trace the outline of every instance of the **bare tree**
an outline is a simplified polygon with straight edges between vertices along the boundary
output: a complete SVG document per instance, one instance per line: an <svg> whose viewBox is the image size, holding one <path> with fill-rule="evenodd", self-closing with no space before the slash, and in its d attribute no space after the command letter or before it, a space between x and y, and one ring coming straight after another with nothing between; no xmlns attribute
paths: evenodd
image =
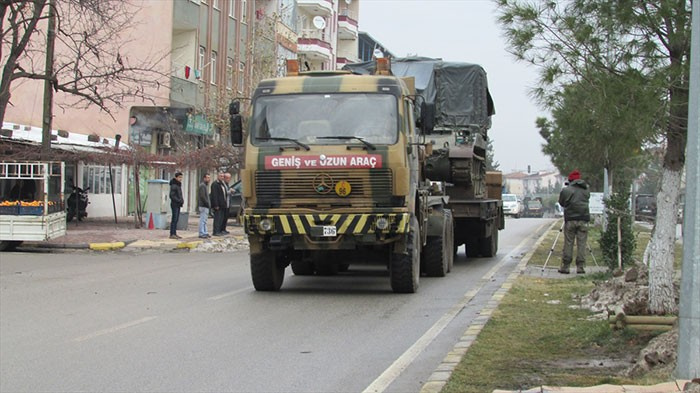
<svg viewBox="0 0 700 393"><path fill-rule="evenodd" d="M0 80L0 121L4 120L6 109L11 103L11 89L13 84L23 79L49 80L55 91L69 94L72 98L58 105L81 108L95 105L112 117L112 108L121 107L124 100L139 99L154 102L149 93L150 88L159 88L165 75L158 71L159 64L166 54L154 54L144 58L131 58L125 49L133 40L126 37L125 32L132 31L137 22L136 14L139 8L127 0L58 0L55 11L57 18L56 43L57 47L52 76L44 71L46 36L46 22L49 4L49 0L0 0L0 22L2 73Z"/></svg>

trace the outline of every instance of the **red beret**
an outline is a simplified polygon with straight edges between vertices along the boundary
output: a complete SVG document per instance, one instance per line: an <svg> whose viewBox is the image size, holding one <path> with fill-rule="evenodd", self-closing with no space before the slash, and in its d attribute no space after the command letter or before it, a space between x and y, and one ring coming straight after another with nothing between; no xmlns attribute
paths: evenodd
<svg viewBox="0 0 700 393"><path fill-rule="evenodd" d="M569 174L568 179L569 181L573 181L581 178L580 173L578 170L574 170Z"/></svg>

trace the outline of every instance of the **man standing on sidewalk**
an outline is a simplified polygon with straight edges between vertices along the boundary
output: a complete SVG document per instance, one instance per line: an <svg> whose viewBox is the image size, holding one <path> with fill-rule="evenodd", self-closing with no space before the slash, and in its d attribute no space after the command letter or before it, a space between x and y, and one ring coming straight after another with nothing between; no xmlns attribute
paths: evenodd
<svg viewBox="0 0 700 393"><path fill-rule="evenodd" d="M211 207L214 212L213 235L216 236L222 236L226 234L223 227L225 216L225 211L228 207L227 199L228 200L225 184L224 186L224 173L219 171L216 182L212 183L210 197Z"/></svg>
<svg viewBox="0 0 700 393"><path fill-rule="evenodd" d="M207 222L211 205L209 197L208 186L210 182L210 174L204 174L198 189L198 207L200 216L199 225L199 238L208 238L212 237L208 234L207 227Z"/></svg>
<svg viewBox="0 0 700 393"><path fill-rule="evenodd" d="M181 239L181 237L177 235L176 231L181 208L184 204L184 200L181 187L183 176L182 172L176 172L174 178L170 182L170 190L169 195L171 202L171 207L172 215L170 229L170 239Z"/></svg>
<svg viewBox="0 0 700 393"><path fill-rule="evenodd" d="M575 239L577 246L577 253L576 257L577 273L581 274L585 273L585 255L587 243L588 222L590 221L589 205L590 193L588 185L580 178L580 174L578 170L574 170L568 176L569 184L560 192L559 203L564 209L564 215L565 223L564 227L565 239L562 261L562 264L558 272L564 274L569 274L569 266L573 259L573 244Z"/></svg>
<svg viewBox="0 0 700 393"><path fill-rule="evenodd" d="M228 234L227 228L228 220L230 216L231 201L231 197L233 190L230 183L232 176L230 172L224 172L224 183L226 190L226 195L227 209L226 207L222 228L222 233Z"/></svg>

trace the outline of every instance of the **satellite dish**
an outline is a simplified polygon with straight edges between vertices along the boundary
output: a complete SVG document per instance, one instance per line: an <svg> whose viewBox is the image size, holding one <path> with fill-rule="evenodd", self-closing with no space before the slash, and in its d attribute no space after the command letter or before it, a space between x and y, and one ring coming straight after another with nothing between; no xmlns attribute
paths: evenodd
<svg viewBox="0 0 700 393"><path fill-rule="evenodd" d="M318 29L320 30L325 28L326 24L326 22L324 18L320 16L315 16L312 21L314 26Z"/></svg>
<svg viewBox="0 0 700 393"><path fill-rule="evenodd" d="M373 52L373 56L378 59L384 57L384 53L378 48L375 48Z"/></svg>
<svg viewBox="0 0 700 393"><path fill-rule="evenodd" d="M351 4L352 0L345 0L346 5L347 4Z"/></svg>

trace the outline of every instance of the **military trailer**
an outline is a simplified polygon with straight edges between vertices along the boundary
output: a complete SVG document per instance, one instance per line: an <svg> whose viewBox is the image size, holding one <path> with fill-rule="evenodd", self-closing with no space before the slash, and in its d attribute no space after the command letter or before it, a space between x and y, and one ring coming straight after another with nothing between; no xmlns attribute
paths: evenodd
<svg viewBox="0 0 700 393"><path fill-rule="evenodd" d="M298 73L298 63L289 60L287 77L261 81L255 90L245 138L244 166L240 173L244 201L243 224L250 243L250 266L254 287L260 291L275 291L281 288L287 265L297 275L333 275L353 264L371 263L387 266L392 290L399 293L414 293L418 288L420 275L445 276L451 268L453 261L453 224L444 193L424 177L427 145L415 126L413 78L393 77L387 60L380 60L373 75L356 75L346 71ZM243 142L239 105L235 101L231 106L231 133L234 144Z"/></svg>
<svg viewBox="0 0 700 393"><path fill-rule="evenodd" d="M420 112L415 116L423 120L421 126L423 135L432 147L432 153L426 158L425 177L434 182L443 182L449 202L448 207L452 212L455 224L454 252L463 243L469 257L491 257L496 255L498 247L498 231L504 228L505 222L501 197L501 176L497 171L487 174L485 161L491 118L495 113L494 103L488 89L486 71L476 64L453 62L423 57L392 59L391 67L393 75L415 77L419 105L415 108ZM370 62L347 65L343 68L362 73L371 73L374 65Z"/></svg>

